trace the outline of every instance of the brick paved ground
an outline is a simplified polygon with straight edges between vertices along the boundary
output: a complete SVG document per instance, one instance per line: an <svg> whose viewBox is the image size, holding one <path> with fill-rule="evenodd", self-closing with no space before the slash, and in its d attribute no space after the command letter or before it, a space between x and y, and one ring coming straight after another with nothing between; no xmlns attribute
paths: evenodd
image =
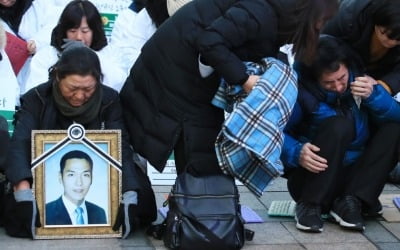
<svg viewBox="0 0 400 250"><path fill-rule="evenodd" d="M244 187L240 187L241 199L241 203L250 207L258 213L265 221L265 223L259 224L248 224L247 227L255 231L255 239L251 242L247 242L243 249L255 250L262 249L322 249L326 250L333 249L391 249L400 249L400 222L387 222L382 218L368 220L366 224L366 230L362 233L346 231L342 229L337 225L330 222L326 222L324 228L324 232L320 234L310 234L301 232L296 229L293 218L276 217L272 218L267 215L267 211L269 206L273 200L286 200L291 199L286 188L286 183L284 179L279 178L268 187L268 191L264 194L262 198L258 199L253 195ZM155 240L146 236L143 231L137 232L126 240L114 239L79 239L57 240L39 240L19 239L8 237L2 228L0 228L0 249L12 249L21 250L28 249L32 250L41 249L83 249L87 250L94 249L98 250L105 249L165 249L161 241ZM170 186L154 186L157 198L157 202L160 206L170 189ZM400 194L400 186L387 184L383 193L386 194Z"/></svg>

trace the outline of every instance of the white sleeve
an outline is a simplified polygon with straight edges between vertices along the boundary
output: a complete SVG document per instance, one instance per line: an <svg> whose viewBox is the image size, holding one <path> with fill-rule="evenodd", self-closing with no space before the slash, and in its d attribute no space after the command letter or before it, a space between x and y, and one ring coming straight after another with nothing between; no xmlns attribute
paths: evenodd
<svg viewBox="0 0 400 250"><path fill-rule="evenodd" d="M44 0L37 0L33 2L31 7L27 10L22 19L20 24L18 33L20 37L27 41L34 40L36 44L37 51L46 46L50 46L51 34L53 29L56 25L58 21L59 16L61 13L61 8L54 7L51 5L45 4Z"/></svg>
<svg viewBox="0 0 400 250"><path fill-rule="evenodd" d="M203 64L200 59L201 57L201 56L199 53L198 60L199 66L199 70L201 77L205 78L212 74L214 72L214 68L208 65Z"/></svg>
<svg viewBox="0 0 400 250"><path fill-rule="evenodd" d="M50 46L44 48L39 51L33 56L30 64L29 71L26 78L25 89L20 92L25 93L32 88L38 85L46 82L49 78L49 68L55 64L58 60L57 51L54 47Z"/></svg>
<svg viewBox="0 0 400 250"><path fill-rule="evenodd" d="M117 62L116 55L114 54L114 50L109 47L111 46L107 46L101 50L96 52L99 58L99 59L101 66L101 70L103 74L104 78L103 80L103 84L108 86L114 89L119 92L121 89L126 79L127 75Z"/></svg>
<svg viewBox="0 0 400 250"><path fill-rule="evenodd" d="M128 40L134 32L132 29L133 28L133 24L137 15L137 13L136 13L130 9L125 9L119 13L115 21L113 29L111 35L111 39L110 44L112 44L115 46L120 47L124 47L129 45L130 41Z"/></svg>
<svg viewBox="0 0 400 250"><path fill-rule="evenodd" d="M156 28L149 15L146 9L142 9L139 13L135 14L132 10L125 11L118 16L111 38L111 45L118 55L119 63L123 69L126 73L128 75L131 68L140 54L143 46L156 30Z"/></svg>
<svg viewBox="0 0 400 250"><path fill-rule="evenodd" d="M141 50L143 46L151 36L155 33L157 28L156 27L154 23L150 17L146 9L143 9L143 10L139 12L135 23L134 21L133 28L132 40L133 56L131 66L132 66L139 56L141 52Z"/></svg>

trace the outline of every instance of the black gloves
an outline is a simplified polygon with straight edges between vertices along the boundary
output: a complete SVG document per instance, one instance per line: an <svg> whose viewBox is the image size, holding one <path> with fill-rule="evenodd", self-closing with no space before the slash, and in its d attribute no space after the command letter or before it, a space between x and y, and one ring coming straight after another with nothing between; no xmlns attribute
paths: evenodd
<svg viewBox="0 0 400 250"><path fill-rule="evenodd" d="M10 203L5 215L5 227L7 234L14 237L35 238L35 227L41 227L40 218L37 207L36 201L33 196L31 188L26 190L20 190L14 192L14 200L13 197L9 197L10 199L9 201Z"/></svg>
<svg viewBox="0 0 400 250"><path fill-rule="evenodd" d="M86 47L86 46L82 41L69 39L64 38L64 40L63 38L64 44L61 45L61 47L63 50L63 51L74 48L81 47Z"/></svg>
<svg viewBox="0 0 400 250"><path fill-rule="evenodd" d="M113 226L113 230L116 231L120 228L121 224L122 226L123 234L122 238L124 239L128 237L131 231L132 233L138 225L139 221L138 222L137 211L137 193L134 191L128 191L123 194L123 200L122 200L120 205L115 223Z"/></svg>

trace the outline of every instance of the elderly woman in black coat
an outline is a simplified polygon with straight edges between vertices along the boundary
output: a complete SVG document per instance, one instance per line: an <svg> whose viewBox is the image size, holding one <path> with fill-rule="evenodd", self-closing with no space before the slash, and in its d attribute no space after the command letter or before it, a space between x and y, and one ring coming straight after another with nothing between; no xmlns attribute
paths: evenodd
<svg viewBox="0 0 400 250"><path fill-rule="evenodd" d="M132 230L134 225L128 223L135 221L140 217L142 223L149 223L156 219L156 208L154 195L148 178L145 174L133 161L133 151L129 144L129 137L126 131L122 116L122 110L117 92L109 87L102 84L102 74L99 60L95 52L89 48L83 46L79 47L72 47L65 50L56 64L50 70L49 81L34 88L21 97L21 107L15 117L15 126L6 166L6 175L13 187L15 200L9 203L5 221L6 232L11 236L24 237L34 237L34 225L39 226L40 222L36 215L36 205L31 189L32 182L31 163L31 130L66 130L71 124L76 123L83 125L85 129L117 129L122 131L122 181L123 201L117 221L114 227L115 231L124 223L124 238ZM124 214L124 206L130 213Z"/></svg>

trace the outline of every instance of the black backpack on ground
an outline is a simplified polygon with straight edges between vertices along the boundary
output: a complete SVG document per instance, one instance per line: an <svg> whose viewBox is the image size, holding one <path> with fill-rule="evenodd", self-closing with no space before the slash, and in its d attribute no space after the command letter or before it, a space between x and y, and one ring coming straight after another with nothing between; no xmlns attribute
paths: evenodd
<svg viewBox="0 0 400 250"><path fill-rule="evenodd" d="M241 210L239 200L239 194L233 178L225 175L219 175L195 177L187 173L182 173L177 178L175 183L172 188L168 201L169 209L166 218L162 224L154 226L148 230L148 233L159 239L162 238L165 246L171 249L216 249L221 250L240 249L244 246L245 239L251 240L254 232L244 228L244 222L241 215Z"/></svg>

